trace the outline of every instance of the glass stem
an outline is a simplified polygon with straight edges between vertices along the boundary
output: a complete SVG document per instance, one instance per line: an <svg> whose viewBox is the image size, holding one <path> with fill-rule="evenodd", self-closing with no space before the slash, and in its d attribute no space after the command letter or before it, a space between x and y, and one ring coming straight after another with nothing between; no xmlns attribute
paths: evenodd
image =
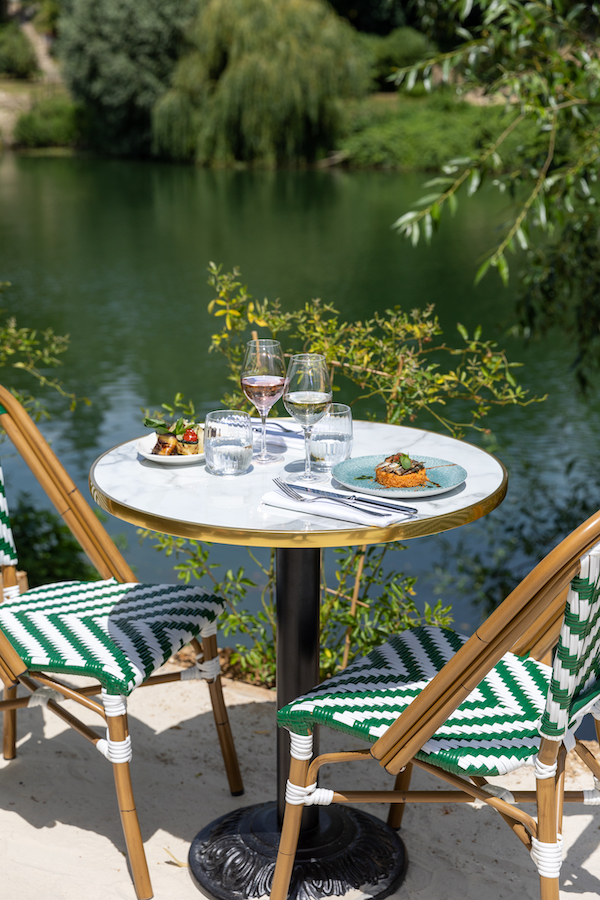
<svg viewBox="0 0 600 900"><path fill-rule="evenodd" d="M266 443L266 421L267 415L264 413L259 413L261 420L262 429L261 430L261 449L259 459L263 459L267 456Z"/></svg>
<svg viewBox="0 0 600 900"><path fill-rule="evenodd" d="M310 477L311 473L310 447L310 443L312 428L312 426L309 426L304 429L305 445L305 463L304 476L305 478Z"/></svg>

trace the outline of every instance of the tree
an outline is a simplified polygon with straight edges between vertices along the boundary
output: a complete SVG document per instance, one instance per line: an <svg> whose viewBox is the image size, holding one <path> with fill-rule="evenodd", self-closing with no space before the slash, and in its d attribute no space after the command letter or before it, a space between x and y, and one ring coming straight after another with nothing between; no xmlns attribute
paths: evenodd
<svg viewBox="0 0 600 900"><path fill-rule="evenodd" d="M174 73L172 89L159 100L154 111L154 145L157 153L176 159L196 159L202 163L222 164L240 161L271 165L303 159L309 162L334 147L340 121L339 98L360 94L368 85L369 61L354 31L321 0L207 0L201 6L189 35L193 48L181 58Z"/></svg>
<svg viewBox="0 0 600 900"><path fill-rule="evenodd" d="M476 275L477 282L492 267L508 285L510 253L526 263L521 272L518 312L521 332L531 335L557 325L575 337L577 344L576 368L581 384L587 384L589 369L600 365L600 222L594 188L600 168L600 63L596 38L600 21L600 3L576 3L564 0L438 0L437 7L454 22L458 46L398 71L395 84L405 81L410 90L420 77L428 90L433 90L436 71L441 72L441 82L453 83L461 95L475 89L491 100L504 102L505 118L501 131L476 155L449 160L438 177L426 184L430 191L394 224L415 245L422 236L429 241L445 210L454 211L461 188L470 197L487 181L515 202L499 233L499 239L482 261ZM508 159L502 153L507 136L523 130L526 122L535 123L538 140L521 145L517 155ZM425 15L431 5L430 0L416 0Z"/></svg>
<svg viewBox="0 0 600 900"><path fill-rule="evenodd" d="M86 113L88 139L91 145L105 153L117 155L149 155L151 144L151 110L156 101L168 87L171 73L184 45L184 29L196 9L196 0L96 0L92 4L85 0L69 0L59 20L58 52L63 62L63 72L74 98L82 104Z"/></svg>

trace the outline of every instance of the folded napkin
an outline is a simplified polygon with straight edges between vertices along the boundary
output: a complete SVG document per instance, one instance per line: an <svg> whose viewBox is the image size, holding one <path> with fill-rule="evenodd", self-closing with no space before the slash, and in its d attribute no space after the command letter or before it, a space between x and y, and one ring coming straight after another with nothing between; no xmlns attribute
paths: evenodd
<svg viewBox="0 0 600 900"><path fill-rule="evenodd" d="M266 505L310 515L337 519L363 525L378 525L385 527L393 523L399 522L410 517L406 514L399 512L387 512L383 515L375 515L363 508L352 508L324 498L309 502L296 501L277 491L270 491L262 496L262 502Z"/></svg>
<svg viewBox="0 0 600 900"><path fill-rule="evenodd" d="M271 422L267 419L266 428L266 434L280 437L284 439L290 438L295 439L299 438L304 440L304 432L301 426L297 424L293 419L286 420L285 426L285 430L277 425L274 420ZM252 418L253 432L260 434L262 428L260 419Z"/></svg>

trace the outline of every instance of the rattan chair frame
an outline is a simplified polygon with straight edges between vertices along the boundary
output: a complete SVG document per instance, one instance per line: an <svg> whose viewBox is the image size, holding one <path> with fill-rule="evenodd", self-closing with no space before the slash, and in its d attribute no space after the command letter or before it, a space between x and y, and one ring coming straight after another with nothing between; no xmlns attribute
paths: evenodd
<svg viewBox="0 0 600 900"><path fill-rule="evenodd" d="M542 737L538 756L539 762L550 767L557 762L555 777L536 780L536 791L512 791L516 803L537 803L537 818L532 817L516 806L485 791L486 779L482 777L461 778L414 756L508 651L545 661L558 640L569 583L579 571L579 561L600 539L600 510L582 524L541 561L463 645L379 739L367 750L323 754L312 760L291 757L289 782L306 789L315 784L322 765L372 759L396 777L393 791L334 791L332 803L390 802L388 825L399 829L406 803L462 803L478 800L495 809L527 848L531 850L533 839L554 845L562 829L563 803L568 802L584 803L584 791L564 791L565 749L561 743ZM286 803L283 826L270 900L286 900L299 837L303 806ZM452 785L452 791L409 791L411 772L416 765ZM600 780L600 761L577 739L574 750L596 778ZM559 900L559 879L540 876L541 900ZM600 723L596 721L596 735L600 742Z"/></svg>
<svg viewBox="0 0 600 900"><path fill-rule="evenodd" d="M103 579L113 577L120 583L138 582L136 577L76 486L30 417L15 397L0 384L0 424L74 536ZM92 698L102 690L99 684L76 689L55 678L28 668L0 630L0 679L4 686L4 698L0 705L3 716L3 753L5 760L16 757L16 711L28 705L31 696L17 698L17 685L22 685L31 695L41 687L50 688L67 698L96 713L104 720L111 741L125 741L129 734L127 715L107 716L103 704ZM129 762L112 762L118 804L132 877L138 900L149 900L153 894L132 788ZM207 680L217 733L231 793L240 796L244 789L222 690L221 677ZM95 746L101 738L98 733L50 699L46 707ZM205 663L218 656L216 635L212 634L192 643L196 654L202 654ZM22 595L27 585L25 573L17 571L15 566L1 566L2 586L6 588L19 584ZM180 680L180 672L149 677L140 687Z"/></svg>

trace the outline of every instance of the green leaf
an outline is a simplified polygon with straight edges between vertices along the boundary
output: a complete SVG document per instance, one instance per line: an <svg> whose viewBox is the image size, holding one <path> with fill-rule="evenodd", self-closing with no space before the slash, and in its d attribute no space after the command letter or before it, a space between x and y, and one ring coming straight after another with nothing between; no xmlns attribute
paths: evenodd
<svg viewBox="0 0 600 900"><path fill-rule="evenodd" d="M479 268L476 274L474 283L477 285L485 275L491 263L491 258L486 259Z"/></svg>
<svg viewBox="0 0 600 900"><path fill-rule="evenodd" d="M457 323L457 329L462 338L466 341L468 341L469 337L467 329L460 323Z"/></svg>
<svg viewBox="0 0 600 900"><path fill-rule="evenodd" d="M497 257L496 264L499 274L504 286L507 287L509 280L509 267L506 259L503 254L502 254Z"/></svg>

